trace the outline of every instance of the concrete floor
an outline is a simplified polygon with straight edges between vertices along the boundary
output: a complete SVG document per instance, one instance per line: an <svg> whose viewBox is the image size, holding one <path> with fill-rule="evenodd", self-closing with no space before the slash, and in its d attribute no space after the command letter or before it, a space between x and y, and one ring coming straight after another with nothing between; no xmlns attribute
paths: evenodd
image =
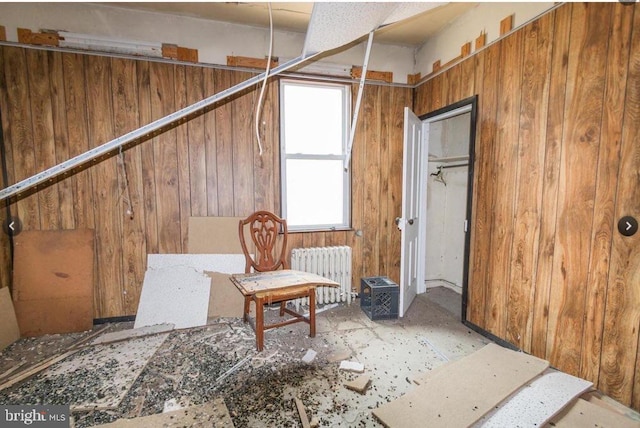
<svg viewBox="0 0 640 428"><path fill-rule="evenodd" d="M75 427L95 426L122 418L132 418L159 413L170 399L185 407L198 405L220 397L224 399L236 427L297 427L301 425L293 397L302 400L308 414L319 421L320 426L340 427L345 426L377 427L382 426L372 415L372 409L397 398L413 387L413 379L446 362L466 356L490 341L460 323L460 296L451 290L438 286L417 297L403 319L371 321L361 309L359 299L349 306L344 304L318 313L316 338L309 338L308 324L298 323L265 332L265 349L259 353L255 351L255 336L250 326L237 319L220 319L204 327L174 331L146 363L145 367L117 408L73 413ZM67 372L54 379L46 375L52 368L0 392L0 404L68 404L93 393L85 389L86 379L76 372ZM9 367L42 350L60 354L78 334L20 340L0 354L0 368ZM361 375L338 369L342 360L361 362L372 383L364 395L348 389L343 384ZM107 392L115 377L105 370L103 379L96 379L99 388ZM318 354L310 363L303 362L302 358L311 349ZM267 310L267 320L278 318L276 310ZM104 351L104 347L91 347L82 352ZM117 329L133 327L121 324Z"/></svg>

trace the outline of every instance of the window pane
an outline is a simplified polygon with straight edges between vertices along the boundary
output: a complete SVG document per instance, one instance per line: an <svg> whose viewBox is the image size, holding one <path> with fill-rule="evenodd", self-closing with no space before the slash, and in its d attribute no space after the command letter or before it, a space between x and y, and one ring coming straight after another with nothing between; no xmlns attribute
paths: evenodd
<svg viewBox="0 0 640 428"><path fill-rule="evenodd" d="M344 172L342 160L306 160L290 159L286 161L287 179L287 221L290 226L303 225L343 225L343 176Z"/></svg>
<svg viewBox="0 0 640 428"><path fill-rule="evenodd" d="M306 154L331 154L338 155L342 153L343 133L343 96L344 92L342 87L320 86L315 87L287 84L284 88L284 141L287 154L295 153Z"/></svg>

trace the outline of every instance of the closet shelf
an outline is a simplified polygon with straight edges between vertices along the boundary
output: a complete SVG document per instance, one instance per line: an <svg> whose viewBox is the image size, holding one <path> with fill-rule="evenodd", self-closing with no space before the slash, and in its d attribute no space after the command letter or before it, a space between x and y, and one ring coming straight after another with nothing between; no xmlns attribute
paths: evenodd
<svg viewBox="0 0 640 428"><path fill-rule="evenodd" d="M461 156L439 157L435 157L429 156L428 161L431 162L439 162L444 163L462 161L468 161L470 156L466 155L465 156Z"/></svg>

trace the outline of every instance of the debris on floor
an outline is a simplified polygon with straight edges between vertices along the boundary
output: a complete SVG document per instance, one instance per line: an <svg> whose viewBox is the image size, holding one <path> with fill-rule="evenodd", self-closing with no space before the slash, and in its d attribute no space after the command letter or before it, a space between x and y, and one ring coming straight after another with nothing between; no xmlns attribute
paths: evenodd
<svg viewBox="0 0 640 428"><path fill-rule="evenodd" d="M342 361L339 368L342 370L354 372L359 373L363 373L364 371L364 366L362 363L355 361Z"/></svg>
<svg viewBox="0 0 640 428"><path fill-rule="evenodd" d="M310 364L315 358L317 354L317 352L312 349L308 349L304 356L302 357L302 361L308 364Z"/></svg>
<svg viewBox="0 0 640 428"><path fill-rule="evenodd" d="M345 387L349 389L357 392L361 394L365 394L371 382L371 378L367 375L362 375L351 381L345 382Z"/></svg>

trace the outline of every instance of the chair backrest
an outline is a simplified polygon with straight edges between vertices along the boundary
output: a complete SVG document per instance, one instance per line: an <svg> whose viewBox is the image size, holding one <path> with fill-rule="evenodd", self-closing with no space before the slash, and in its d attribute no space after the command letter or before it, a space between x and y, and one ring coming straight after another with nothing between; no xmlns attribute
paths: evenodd
<svg viewBox="0 0 640 428"><path fill-rule="evenodd" d="M245 273L250 273L252 268L254 271L263 272L290 268L285 258L288 232L286 220L280 218L276 215L267 211L257 211L245 219L239 221L239 236L243 252L246 259ZM255 248L255 261L251 256L248 246L248 239L249 237Z"/></svg>

